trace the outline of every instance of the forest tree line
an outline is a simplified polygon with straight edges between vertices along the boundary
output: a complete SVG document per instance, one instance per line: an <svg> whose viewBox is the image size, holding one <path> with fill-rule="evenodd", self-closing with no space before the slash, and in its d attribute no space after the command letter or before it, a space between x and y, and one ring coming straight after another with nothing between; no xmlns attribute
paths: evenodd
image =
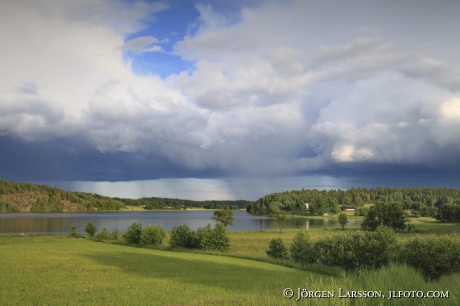
<svg viewBox="0 0 460 306"><path fill-rule="evenodd" d="M245 209L249 205L250 201L242 200L213 200L199 201L170 198L148 197L150 198L131 199L115 198L128 206L143 206L147 209L173 209L194 208L217 209L229 208L233 210Z"/></svg>
<svg viewBox="0 0 460 306"><path fill-rule="evenodd" d="M248 212L255 215L270 215L275 214L280 211L290 212L295 214L314 215L322 215L326 213L340 213L340 206L351 206L356 207L358 214L364 215L368 209L363 204L390 203L394 203L405 210L411 210L422 216L426 216L439 217L438 212L443 212L441 221L460 221L460 190L451 188L426 188L422 187L404 188L388 188L378 187L369 189L365 188L352 188L345 191L341 190L311 190L305 189L269 194L250 204L247 208ZM306 203L308 203L308 209L306 209Z"/></svg>

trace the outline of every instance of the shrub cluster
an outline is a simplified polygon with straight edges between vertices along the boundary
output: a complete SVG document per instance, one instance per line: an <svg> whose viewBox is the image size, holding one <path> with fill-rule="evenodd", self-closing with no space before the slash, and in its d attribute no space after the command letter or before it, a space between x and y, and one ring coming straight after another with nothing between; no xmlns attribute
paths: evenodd
<svg viewBox="0 0 460 306"><path fill-rule="evenodd" d="M111 232L109 232L105 227L103 230L96 234L97 230L95 225L91 222L88 222L84 229L87 234L91 237L95 237L97 241L118 240L119 238L119 234L120 234L117 228L116 228ZM71 236L77 238L81 237L81 235L77 232L76 227L73 223L70 227L71 231Z"/></svg>
<svg viewBox="0 0 460 306"><path fill-rule="evenodd" d="M110 232L105 228L102 230L97 234L96 235L96 240L100 241L117 240L119 239L119 233L118 229L115 229L111 232Z"/></svg>
<svg viewBox="0 0 460 306"><path fill-rule="evenodd" d="M226 234L226 228L221 224L217 224L213 229L209 223L206 227L199 227L196 231L192 231L185 223L184 225L176 226L172 229L170 236L169 243L171 247L175 247L194 248L206 250L213 250L224 251L230 249L230 241Z"/></svg>
<svg viewBox="0 0 460 306"><path fill-rule="evenodd" d="M436 280L445 275L456 272L460 272L460 234L453 234L442 236L436 235L413 237L400 244L397 243L395 232L391 228L379 226L375 232L346 232L319 239L315 243L311 242L306 231L300 229L292 242L288 253L281 238L273 239L270 243L269 248L266 252L270 258L290 259L303 265L317 263L328 266L338 266L350 271L364 268L378 268L386 265L391 262L402 263L419 270L426 280Z"/></svg>
<svg viewBox="0 0 460 306"><path fill-rule="evenodd" d="M314 246L314 255L317 262L325 265L334 266L339 266L347 270L363 268L378 268L388 263L392 251L396 244L396 237L394 231L387 227L380 227L374 232L364 232L342 233L326 238L321 239L316 242Z"/></svg>
<svg viewBox="0 0 460 306"><path fill-rule="evenodd" d="M419 270L426 279L431 280L438 280L441 276L460 271L460 234L451 234L446 236L432 235L415 237L403 243L396 253L396 260L402 262Z"/></svg>
<svg viewBox="0 0 460 306"><path fill-rule="evenodd" d="M166 235L165 231L159 226L155 225L148 225L143 231L141 223L132 222L132 224L123 235L123 237L129 244L140 245L157 245L161 244Z"/></svg>
<svg viewBox="0 0 460 306"><path fill-rule="evenodd" d="M294 261L304 265L312 263L318 263L330 266L338 266L348 270L360 268L377 268L388 263L392 251L396 244L396 239L394 231L387 227L380 227L374 232L365 232L341 233L333 236L320 239L313 244L305 230L300 230L296 235L290 246L290 257ZM289 258L283 251L285 247L281 238L271 240L267 255L274 258Z"/></svg>

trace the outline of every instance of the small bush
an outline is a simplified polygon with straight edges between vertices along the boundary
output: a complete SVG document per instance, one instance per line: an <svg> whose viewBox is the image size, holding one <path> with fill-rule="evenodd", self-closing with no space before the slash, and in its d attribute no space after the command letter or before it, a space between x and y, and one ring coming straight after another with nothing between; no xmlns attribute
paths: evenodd
<svg viewBox="0 0 460 306"><path fill-rule="evenodd" d="M137 245L141 243L142 225L139 223L133 222L132 224L123 235L123 237L129 244L133 244Z"/></svg>
<svg viewBox="0 0 460 306"><path fill-rule="evenodd" d="M85 228L85 232L91 237L93 237L95 235L96 231L97 231L95 226L92 222L88 222Z"/></svg>
<svg viewBox="0 0 460 306"><path fill-rule="evenodd" d="M110 233L105 227L103 230L99 232L96 236L96 239L99 241L104 241L111 240L112 238Z"/></svg>
<svg viewBox="0 0 460 306"><path fill-rule="evenodd" d="M282 239L281 238L271 239L269 246L269 248L266 252L267 255L272 258L281 259L287 259L289 258L289 254L287 249Z"/></svg>
<svg viewBox="0 0 460 306"><path fill-rule="evenodd" d="M189 248L194 247L193 239L194 234L186 224L178 226L174 226L171 232L170 236L169 243L171 247L182 247Z"/></svg>
<svg viewBox="0 0 460 306"><path fill-rule="evenodd" d="M224 251L230 249L230 241L226 234L226 229L224 225L220 223L215 225L214 229L212 229L210 224L206 227L200 245L202 249L207 250L213 250Z"/></svg>
<svg viewBox="0 0 460 306"><path fill-rule="evenodd" d="M310 239L307 232L304 230L299 230L296 234L291 244L290 250L291 256L293 260L302 264L303 265L310 263L314 263L316 261L313 246L313 244Z"/></svg>
<svg viewBox="0 0 460 306"><path fill-rule="evenodd" d="M116 228L111 232L110 236L111 234L111 240L118 240L119 238L120 233L118 229Z"/></svg>
<svg viewBox="0 0 460 306"><path fill-rule="evenodd" d="M207 235L212 231L210 224L207 225L209 226L203 227L199 227L196 231L192 232L192 236L190 246L190 248L198 248L198 249L202 248L202 242Z"/></svg>
<svg viewBox="0 0 460 306"><path fill-rule="evenodd" d="M163 240L166 235L165 231L159 226L155 225L149 225L142 231L141 238L141 244L146 245L154 245L161 244Z"/></svg>
<svg viewBox="0 0 460 306"><path fill-rule="evenodd" d="M81 237L80 236L80 234L76 231L76 227L73 223L72 225L70 225L71 232L71 236L77 238Z"/></svg>

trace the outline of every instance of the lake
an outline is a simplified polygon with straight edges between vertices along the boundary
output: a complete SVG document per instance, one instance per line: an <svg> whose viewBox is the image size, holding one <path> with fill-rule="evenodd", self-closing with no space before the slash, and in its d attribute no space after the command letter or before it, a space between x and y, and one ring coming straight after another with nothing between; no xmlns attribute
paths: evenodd
<svg viewBox="0 0 460 306"><path fill-rule="evenodd" d="M199 227L203 227L210 223L214 226L214 222L211 218L214 211L201 210L199 211L132 211L110 212L63 214L50 214L44 213L36 214L32 213L12 214L0 214L0 234L23 234L45 235L56 234L70 234L70 225L75 224L79 233L84 235L84 228L89 221L93 222L98 231L104 228L111 231L116 228L123 233L134 222L139 222L144 227L151 224L156 225L160 225L164 230L169 231L175 226L179 225L186 224L194 231ZM254 231L274 229L278 229L277 224L275 219L262 216L254 216L243 211L234 211L234 226L229 226L227 231ZM319 219L292 218L286 220L285 228L303 228L340 227L337 220ZM361 221L353 219L348 222L347 226L359 225Z"/></svg>

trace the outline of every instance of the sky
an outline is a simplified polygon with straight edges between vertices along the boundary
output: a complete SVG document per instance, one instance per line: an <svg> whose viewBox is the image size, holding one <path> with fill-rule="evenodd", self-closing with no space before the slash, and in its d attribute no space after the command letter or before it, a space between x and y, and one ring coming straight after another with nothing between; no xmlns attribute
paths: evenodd
<svg viewBox="0 0 460 306"><path fill-rule="evenodd" d="M368 0L278 1L171 0L162 2L109 0L2 0L0 6L0 179L43 183L69 190L132 198L155 196L201 200L212 199L236 199L255 200L269 193L305 188L328 189L386 186L460 187L460 35L460 1L393 0L383 1Z"/></svg>

